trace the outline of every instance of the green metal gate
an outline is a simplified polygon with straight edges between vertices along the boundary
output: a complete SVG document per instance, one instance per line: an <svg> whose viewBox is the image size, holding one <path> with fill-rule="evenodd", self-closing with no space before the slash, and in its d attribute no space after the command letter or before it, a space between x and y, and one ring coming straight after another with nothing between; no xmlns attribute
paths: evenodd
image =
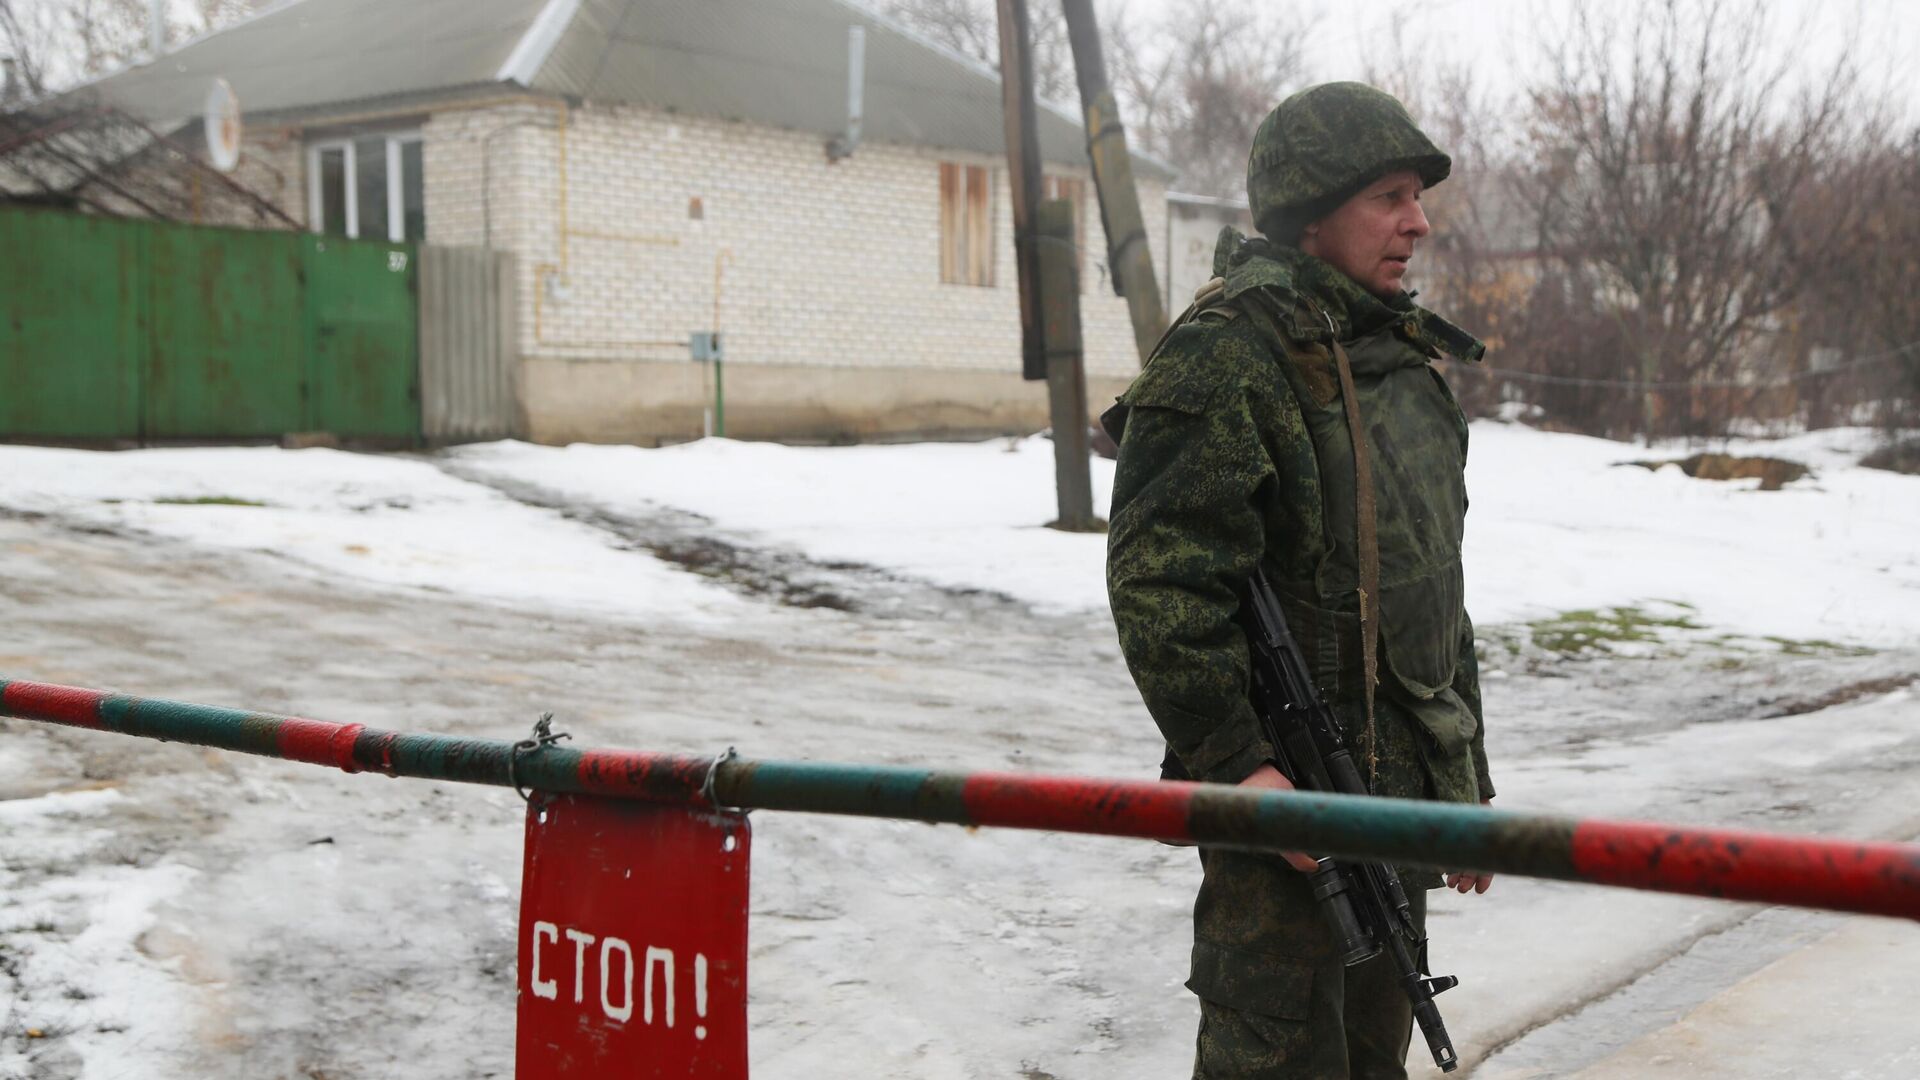
<svg viewBox="0 0 1920 1080"><path fill-rule="evenodd" d="M146 231L140 226L77 215L0 210L0 436L86 439L129 437L140 431L140 369L145 350L146 276L140 271Z"/></svg>
<svg viewBox="0 0 1920 1080"><path fill-rule="evenodd" d="M413 245L139 221L110 220L57 212L0 207L0 438L140 441L277 437L292 432L328 432L347 439L413 444L421 439L415 252Z"/></svg>
<svg viewBox="0 0 1920 1080"><path fill-rule="evenodd" d="M361 438L419 440L421 432L417 316L416 251L413 245L344 240L334 237L304 236L308 316L311 342L308 384L315 429Z"/></svg>

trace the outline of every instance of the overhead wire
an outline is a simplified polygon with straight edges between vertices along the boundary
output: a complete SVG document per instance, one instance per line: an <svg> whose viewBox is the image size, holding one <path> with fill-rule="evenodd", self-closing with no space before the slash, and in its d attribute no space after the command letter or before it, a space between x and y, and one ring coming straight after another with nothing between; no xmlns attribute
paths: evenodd
<svg viewBox="0 0 1920 1080"><path fill-rule="evenodd" d="M1621 380L1531 372L1477 365L1462 365L1465 369L1487 377L1544 384L1600 387L1639 390L1722 389L1762 390L1783 387L1852 370L1885 364L1911 353L1920 352L1920 339L1887 350L1838 365L1762 382L1744 382L1732 380L1662 381Z"/></svg>

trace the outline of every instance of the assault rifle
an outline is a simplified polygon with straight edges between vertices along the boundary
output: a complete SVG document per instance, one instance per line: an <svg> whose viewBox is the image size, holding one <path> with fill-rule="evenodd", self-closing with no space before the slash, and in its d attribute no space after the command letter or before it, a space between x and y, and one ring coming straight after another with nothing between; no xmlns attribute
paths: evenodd
<svg viewBox="0 0 1920 1080"><path fill-rule="evenodd" d="M1353 795L1371 794L1347 748L1338 719L1313 686L1303 655L1287 627L1279 602L1263 569L1257 569L1249 583L1251 623L1248 627L1254 707L1281 770L1298 789ZM1432 998L1459 983L1456 976L1429 977L1426 940L1414 923L1406 893L1394 868L1383 863L1338 861L1323 857L1309 877L1316 899L1320 901L1346 965L1352 966L1386 951L1437 1066L1447 1073L1457 1069L1457 1055Z"/></svg>

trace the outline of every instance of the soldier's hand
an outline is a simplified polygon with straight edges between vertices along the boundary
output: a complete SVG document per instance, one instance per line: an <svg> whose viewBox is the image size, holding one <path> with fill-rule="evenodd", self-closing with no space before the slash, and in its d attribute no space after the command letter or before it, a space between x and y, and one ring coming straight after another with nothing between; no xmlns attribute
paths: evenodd
<svg viewBox="0 0 1920 1080"><path fill-rule="evenodd" d="M1463 894L1471 891L1477 894L1484 894L1491 885L1494 875L1486 872L1454 872L1446 875L1445 884ZM1481 800L1481 805L1490 805L1491 798Z"/></svg>
<svg viewBox="0 0 1920 1080"><path fill-rule="evenodd" d="M1464 894L1470 891L1480 894L1485 893L1490 886L1494 876L1488 873L1468 872L1454 872L1446 875L1445 885Z"/></svg>
<svg viewBox="0 0 1920 1080"><path fill-rule="evenodd" d="M1294 785L1270 761L1258 767L1253 773L1240 782L1239 786L1280 790L1294 790ZM1311 873L1318 869L1318 862L1310 856L1300 852L1280 852L1282 858L1295 869L1305 873Z"/></svg>

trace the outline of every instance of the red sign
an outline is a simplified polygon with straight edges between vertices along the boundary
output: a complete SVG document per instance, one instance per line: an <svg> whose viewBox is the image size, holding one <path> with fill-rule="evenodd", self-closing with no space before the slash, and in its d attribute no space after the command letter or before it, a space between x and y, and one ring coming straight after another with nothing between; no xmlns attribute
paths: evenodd
<svg viewBox="0 0 1920 1080"><path fill-rule="evenodd" d="M749 831L746 815L587 796L535 794L528 811L518 950L516 1080L575 1078L747 1078L746 991Z"/></svg>

